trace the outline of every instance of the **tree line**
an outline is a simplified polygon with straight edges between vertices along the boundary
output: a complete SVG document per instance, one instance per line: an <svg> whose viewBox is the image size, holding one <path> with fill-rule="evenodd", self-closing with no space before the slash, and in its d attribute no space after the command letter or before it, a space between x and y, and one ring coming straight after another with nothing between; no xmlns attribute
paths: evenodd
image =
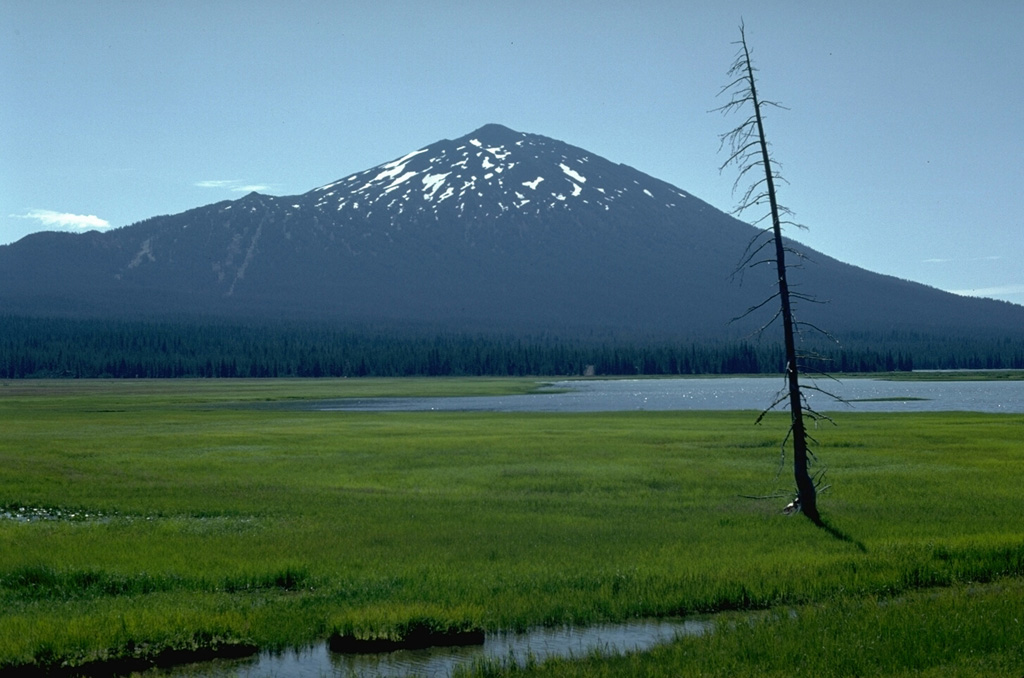
<svg viewBox="0 0 1024 678"><path fill-rule="evenodd" d="M739 374L779 373L786 366L783 346L769 341L616 337L592 337L467 333L386 328L349 328L322 324L247 324L199 320L153 321L8 317L0 318L0 378L231 378L403 376L656 375ZM846 338L842 343L803 346L823 373L850 373L902 371L917 369L1024 369L1024 338L940 337L897 332L885 336L863 333Z"/></svg>

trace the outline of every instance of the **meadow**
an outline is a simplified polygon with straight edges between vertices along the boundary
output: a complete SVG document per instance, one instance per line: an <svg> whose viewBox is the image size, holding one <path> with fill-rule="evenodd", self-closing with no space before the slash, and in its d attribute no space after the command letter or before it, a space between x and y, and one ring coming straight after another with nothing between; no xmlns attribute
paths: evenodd
<svg viewBox="0 0 1024 678"><path fill-rule="evenodd" d="M723 612L717 632L628 657L563 660L532 667L478 666L479 675L1001 675L1024 668L1024 415L844 413L816 435L831 485L820 500L831 533L780 511L788 498L750 499L791 489L789 469L779 465L785 418L772 416L756 427L754 412L502 413L323 412L251 407L255 403L358 396L526 393L542 383L535 379L332 379L328 380L13 381L0 384L0 673L90 665L210 648L286 648L319 642L336 632L365 638L397 636L412 623L443 629L504 629Z"/></svg>

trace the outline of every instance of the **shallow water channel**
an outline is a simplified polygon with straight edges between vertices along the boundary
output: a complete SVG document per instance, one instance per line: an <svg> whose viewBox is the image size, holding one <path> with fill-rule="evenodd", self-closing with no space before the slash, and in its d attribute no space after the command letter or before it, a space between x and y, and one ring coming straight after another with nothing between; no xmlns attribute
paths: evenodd
<svg viewBox="0 0 1024 678"><path fill-rule="evenodd" d="M215 678L256 678L273 677L318 678L322 676L369 678L418 677L443 678L451 675L455 667L467 667L480 660L514 661L522 665L530 658L538 660L555 657L582 657L597 653L610 654L645 650L680 636L703 634L711 629L712 621L697 619L666 619L662 620L641 620L620 624L605 624L582 628L565 627L539 629L524 633L488 633L483 645L406 650L375 654L342 654L331 652L325 643L306 649L275 653L264 652L247 659L205 662L167 669L155 669L133 675L143 678L192 678L200 676Z"/></svg>

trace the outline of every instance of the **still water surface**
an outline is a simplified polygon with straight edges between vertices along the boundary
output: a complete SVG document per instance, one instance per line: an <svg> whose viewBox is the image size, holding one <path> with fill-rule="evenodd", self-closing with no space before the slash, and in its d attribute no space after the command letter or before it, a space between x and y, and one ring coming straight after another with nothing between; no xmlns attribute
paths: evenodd
<svg viewBox="0 0 1024 678"><path fill-rule="evenodd" d="M723 377L709 378L574 380L552 382L551 391L524 395L472 397L340 399L305 403L302 408L337 411L484 411L507 412L568 412L700 410L762 410L774 401L785 385L782 377ZM839 381L827 379L804 382L845 400L841 402L824 393L808 390L811 406L822 412L849 411L880 412L962 411L1024 413L1024 381L890 381L878 379L858 378Z"/></svg>
<svg viewBox="0 0 1024 678"><path fill-rule="evenodd" d="M668 642L678 636L702 634L711 628L711 622L703 620L678 620L646 620L581 628L564 628L541 629L526 633L501 633L487 634L484 645L371 654L339 654L330 652L325 643L309 649L274 653L262 653L253 658L240 660L222 660L168 669L156 669L135 675L146 678L261 678L274 676L294 678L318 678L322 676L345 678L449 677L456 667L467 667L480 660L514 661L522 665L531 657L537 660L553 657L582 657L598 651L606 654L642 650Z"/></svg>

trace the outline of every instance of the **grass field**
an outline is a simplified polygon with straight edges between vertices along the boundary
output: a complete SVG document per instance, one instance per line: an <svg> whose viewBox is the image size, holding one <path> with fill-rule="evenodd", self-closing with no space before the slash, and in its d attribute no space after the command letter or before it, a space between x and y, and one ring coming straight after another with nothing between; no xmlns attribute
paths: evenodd
<svg viewBox="0 0 1024 678"><path fill-rule="evenodd" d="M234 643L276 648L314 643L337 631L367 637L392 634L412 621L447 628L508 629L733 610L716 633L631 657L560 662L528 670L543 675L999 675L1024 669L1024 415L928 414L841 414L837 426L817 433L833 487L820 500L825 517L844 540L779 511L786 500L746 500L792 486L787 468L777 477L785 420L774 416L756 428L750 412L640 412L605 414L374 413L249 409L244 403L347 396L521 393L536 388L536 380L419 380L10 382L0 387L0 520L0 668L77 664ZM512 667L483 666L483 675L516 673Z"/></svg>

